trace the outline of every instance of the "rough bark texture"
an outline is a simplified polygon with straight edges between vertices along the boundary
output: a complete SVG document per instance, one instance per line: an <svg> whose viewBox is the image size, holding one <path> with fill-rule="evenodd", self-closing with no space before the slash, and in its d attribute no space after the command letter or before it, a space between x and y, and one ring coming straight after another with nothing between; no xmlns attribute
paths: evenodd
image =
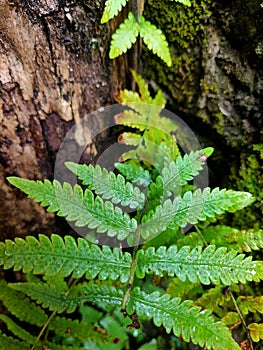
<svg viewBox="0 0 263 350"><path fill-rule="evenodd" d="M33 179L52 178L55 156L64 137L73 124L88 113L108 104L112 101L112 94L125 85L125 59L115 61L112 67L108 57L108 49L111 33L110 26L99 24L103 9L103 1L86 1L32 0L16 1L2 0L0 8L0 136L0 225L1 239L40 232L44 233L57 231L56 219L53 214L48 214L39 205L35 204L6 182L6 176L13 175ZM95 145L91 145L88 153L91 161L97 152Z"/></svg>

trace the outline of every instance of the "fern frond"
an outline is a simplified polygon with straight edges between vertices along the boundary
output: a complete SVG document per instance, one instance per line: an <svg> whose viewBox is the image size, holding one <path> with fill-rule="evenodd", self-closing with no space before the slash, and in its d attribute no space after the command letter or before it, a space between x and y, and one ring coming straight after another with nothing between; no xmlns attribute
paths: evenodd
<svg viewBox="0 0 263 350"><path fill-rule="evenodd" d="M50 322L49 329L53 331L58 335L65 335L70 329L70 336L80 339L89 339L99 344L109 343L109 342L113 343L115 338L115 337L109 334L104 331L100 332L96 330L96 327L84 322L81 322L77 320L73 320L62 317L56 317Z"/></svg>
<svg viewBox="0 0 263 350"><path fill-rule="evenodd" d="M207 218L213 219L217 216L227 211L234 212L252 203L254 199L250 193L216 188L212 190L208 187L203 190L199 189L193 192L189 191L185 193L183 197L177 196L173 202L168 198L163 204L156 207L155 211L149 213L143 217L143 224L141 228L141 234L144 239L148 239L155 236L166 229L172 223L180 227L184 227L188 224L196 224L199 220L203 222Z"/></svg>
<svg viewBox="0 0 263 350"><path fill-rule="evenodd" d="M145 197L138 187L133 186L130 182L126 182L123 176L119 174L117 176L112 172L106 169L102 169L99 165L93 166L94 165L79 164L71 162L66 162L65 164L67 168L77 175L84 185L88 186L91 190L95 190L96 194L101 195L103 199L111 199L112 203L117 204L119 203L124 206L128 206L131 208L139 208L143 207L145 201Z"/></svg>
<svg viewBox="0 0 263 350"><path fill-rule="evenodd" d="M263 230L257 229L240 230L231 227L220 225L216 226L213 226L203 229L203 235L207 242L209 242L218 246L225 246L235 250L239 252L250 252L253 250L258 250L263 247Z"/></svg>
<svg viewBox="0 0 263 350"><path fill-rule="evenodd" d="M8 310L13 315L20 320L41 327L46 321L48 317L44 311L33 303L23 294L16 291L9 287L5 281L0 281L0 300Z"/></svg>
<svg viewBox="0 0 263 350"><path fill-rule="evenodd" d="M178 195L178 188L186 184L199 174L199 173L203 168L203 166L207 159L213 152L213 148L209 147L204 149L186 154L183 157L179 156L177 157L175 162L173 161L169 163L169 165L162 170L163 189L165 193L170 191Z"/></svg>
<svg viewBox="0 0 263 350"><path fill-rule="evenodd" d="M51 239L44 235L39 235L39 242L35 237L29 236L26 239L16 238L14 242L9 240L0 243L0 264L4 265L5 270L12 267L16 270L23 269L24 272L32 272L35 274L45 274L51 276L58 274L65 277L73 273L73 278L80 278L85 274L86 278L92 279L97 276L103 280L107 278L115 280L118 278L123 282L127 281L129 277L131 261L132 259L130 254L126 252L121 256L119 247L112 249L107 246L100 247L95 244L91 244L86 240L82 238L78 238L77 245L74 238L70 236L64 237L64 241L59 235L52 234Z"/></svg>
<svg viewBox="0 0 263 350"><path fill-rule="evenodd" d="M168 43L163 32L154 25L147 21L145 19L141 14L139 17L139 31L142 38L147 47L155 53L159 57L169 66L173 65L172 64L171 54L170 53Z"/></svg>
<svg viewBox="0 0 263 350"><path fill-rule="evenodd" d="M248 314L248 312L259 312L263 314L263 296L259 296L255 297L251 296L239 296L237 299L237 303L240 309L243 314Z"/></svg>
<svg viewBox="0 0 263 350"><path fill-rule="evenodd" d="M167 144L172 136L169 134L177 129L177 127L173 120L164 116L159 115L160 111L161 110L152 104L126 102L124 100L123 104L129 106L133 110L126 110L122 113L115 116L115 123L135 128L141 131L150 130L151 138L155 138L152 141L159 138L159 143L165 140Z"/></svg>
<svg viewBox="0 0 263 350"><path fill-rule="evenodd" d="M8 181L28 194L29 198L33 198L36 202L40 202L42 206L48 206L47 212L56 212L57 210L59 216L63 216L70 221L76 221L75 225L81 227L86 226L92 229L96 229L100 233L108 232L108 236L116 236L120 239L124 239L128 236L130 232L134 232L137 226L136 220L132 219L118 207L114 208L111 202L105 202L99 197L94 198L93 193L87 188L84 193L82 189L79 185L75 185L73 189L70 184L64 182L63 186L56 180L53 181L53 185L48 179L43 182L39 181L35 181L14 177L9 177Z"/></svg>
<svg viewBox="0 0 263 350"><path fill-rule="evenodd" d="M74 312L76 308L83 302L83 298L79 297L80 298L72 298L68 297L65 293L58 291L54 288L46 284L42 283L22 283L18 282L18 283L9 284L10 287L27 295L32 299L36 301L36 303L41 304L43 308L47 308L52 311L56 310L59 314L66 310L70 313Z"/></svg>
<svg viewBox="0 0 263 350"><path fill-rule="evenodd" d="M98 285L85 283L77 285L71 288L69 293L67 294L58 291L46 284L22 283L10 284L10 287L24 293L34 300L44 308L48 308L51 312L55 310L59 313L63 313L66 309L68 313L74 312L76 308L86 302L90 302L97 305L101 303L108 305L121 305L122 299L124 294L122 290L114 287L109 287L105 285L99 286Z"/></svg>
<svg viewBox="0 0 263 350"><path fill-rule="evenodd" d="M137 38L139 34L139 26L132 12L129 12L128 17L119 27L113 35L112 38L110 47L110 51L109 55L111 59L115 58L119 56L124 53L126 53L127 49L131 48L133 43L135 43Z"/></svg>
<svg viewBox="0 0 263 350"><path fill-rule="evenodd" d="M136 183L141 186L148 186L152 181L152 179L148 170L144 170L137 159L131 159L131 160L124 163L116 163L114 164L118 171L125 176L125 178L132 182Z"/></svg>
<svg viewBox="0 0 263 350"><path fill-rule="evenodd" d="M231 334L227 327L221 322L215 322L209 311L207 310L200 311L200 308L196 306L192 306L192 301L187 300L181 303L180 302L180 298L171 299L168 293L162 295L158 292L154 292L151 294L146 294L137 287L132 290L130 298L127 305L127 311L130 315L135 311L138 316L142 318L153 318L154 324L159 328L162 324L168 333L170 333L172 329L175 336L180 336L188 343L191 339L194 344L198 344L203 347L204 345L207 349L222 350L240 350L238 344L232 339Z"/></svg>
<svg viewBox="0 0 263 350"><path fill-rule="evenodd" d="M263 324L252 323L248 325L249 332L251 337L254 342L260 342L258 341L263 340Z"/></svg>
<svg viewBox="0 0 263 350"><path fill-rule="evenodd" d="M0 315L0 320L2 320L6 325L9 331L22 340L29 344L34 344L35 340L35 337L34 337L28 332L23 328L16 324L12 319L5 315L1 314Z"/></svg>
<svg viewBox="0 0 263 350"><path fill-rule="evenodd" d="M104 11L102 16L101 21L102 24L108 22L108 21L116 16L126 4L128 0L106 0L104 7Z"/></svg>
<svg viewBox="0 0 263 350"><path fill-rule="evenodd" d="M252 257L245 258L244 254L238 254L232 250L228 252L226 248L222 247L217 249L213 246L209 246L202 251L202 247L197 247L192 250L187 246L183 247L179 250L176 246L170 246L168 249L163 246L156 250L152 246L145 250L140 249L137 253L137 268L136 273L137 277L142 278L148 273L153 273L162 276L165 271L171 276L176 276L184 281L188 278L191 282L195 283L199 281L203 284L208 284L212 283L217 285L222 283L229 286L232 282L236 283L240 282L245 283L254 280L258 278L256 271L256 263L252 261Z"/></svg>
<svg viewBox="0 0 263 350"><path fill-rule="evenodd" d="M25 343L27 342L20 341L17 339L15 339L4 334L0 334L0 350L28 350L30 349L29 344ZM35 348L38 350L41 348L39 347Z"/></svg>
<svg viewBox="0 0 263 350"><path fill-rule="evenodd" d="M131 69L130 68L131 74L132 72L133 77L137 84L139 89L140 96L140 100L145 103L152 103L152 100L148 86L148 85L145 81L140 74L138 74L135 70ZM133 102L135 102L134 100Z"/></svg>

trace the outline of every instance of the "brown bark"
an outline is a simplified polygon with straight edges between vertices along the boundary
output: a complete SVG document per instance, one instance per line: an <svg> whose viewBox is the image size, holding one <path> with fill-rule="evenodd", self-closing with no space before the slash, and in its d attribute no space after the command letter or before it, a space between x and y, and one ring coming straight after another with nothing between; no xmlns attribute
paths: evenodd
<svg viewBox="0 0 263 350"><path fill-rule="evenodd" d="M115 62L113 67L108 58L108 49L111 32L109 25L99 25L103 7L103 1L61 1L57 0L19 1L1 0L0 13L0 205L0 225L1 239L40 232L44 233L57 231L54 215L47 212L7 183L6 177L12 175L33 179L52 178L55 156L67 131L84 116L100 107L111 103L113 93L123 86L126 68L124 59ZM96 146L91 146L90 151L90 159L96 156Z"/></svg>

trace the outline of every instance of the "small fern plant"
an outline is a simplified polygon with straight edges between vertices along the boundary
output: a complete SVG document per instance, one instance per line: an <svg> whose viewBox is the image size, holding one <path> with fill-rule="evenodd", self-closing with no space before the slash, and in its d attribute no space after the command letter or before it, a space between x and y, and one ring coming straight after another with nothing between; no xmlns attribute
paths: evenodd
<svg viewBox="0 0 263 350"><path fill-rule="evenodd" d="M263 279L263 263L244 255L241 247L232 249L225 235L221 233L217 238L217 228L204 229L204 236L200 229L224 213L242 209L254 201L250 193L216 188L193 189L187 183L196 177L213 151L210 147L181 156L177 154L162 164L162 170L157 172L146 163L132 160L116 164L119 174L97 166L69 162L65 164L83 183L72 186L68 183L60 183L56 180L36 181L9 176L8 181L51 212L56 212L79 227L89 228L98 237L107 235L126 246L125 252L121 247L100 246L84 238L63 237L53 234L49 237L40 234L38 238L29 236L24 239L18 238L0 243L0 264L6 269L22 270L26 277L26 281L13 283L0 282L0 298L5 307L10 311L11 315L1 314L0 318L8 330L0 335L0 349L131 349L130 338L134 338L138 349L143 339L143 322L150 319L156 327L162 327L168 334L172 331L178 343L191 342L207 349L224 350L241 349L227 326L238 322L242 309L244 314L257 310L262 311L262 300L242 295L235 303L239 312L225 313L222 305L231 309L231 301L225 291L226 286L238 293L239 285ZM259 341L262 337L262 324L252 323L247 328L250 340ZM256 234L245 238L239 237L245 246L254 249L263 245L257 241ZM157 348L159 342L153 336L150 342L141 347ZM190 224L195 225L195 230L185 235L181 229ZM189 291L197 288L200 298L187 298ZM25 324L31 325L27 330Z"/></svg>
<svg viewBox="0 0 263 350"><path fill-rule="evenodd" d="M134 45L139 35L140 35L146 46L165 62L168 66L172 66L172 61L168 43L162 31L150 22L145 19L143 15L144 0L130 0L136 13L130 11L128 14L128 18L121 24L112 37L109 56L113 59L123 54ZM101 23L105 23L114 18L129 1L127 0L106 0L103 14L101 19ZM173 0L188 6L192 5L191 4L190 0Z"/></svg>

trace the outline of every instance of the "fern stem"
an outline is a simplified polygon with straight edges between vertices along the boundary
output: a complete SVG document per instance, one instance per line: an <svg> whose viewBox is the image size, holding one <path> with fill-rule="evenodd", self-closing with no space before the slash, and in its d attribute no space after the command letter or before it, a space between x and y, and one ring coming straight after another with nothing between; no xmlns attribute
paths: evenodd
<svg viewBox="0 0 263 350"><path fill-rule="evenodd" d="M232 300L236 310L239 316L248 338L250 344L250 349L253 350L253 344L252 340L250 336L249 330L247 326L246 322L240 309L231 290L231 287L228 287L227 292L230 296Z"/></svg>
<svg viewBox="0 0 263 350"><path fill-rule="evenodd" d="M138 227L135 233L134 241L133 245L134 244L132 260L131 266L129 279L128 282L127 289L123 298L121 307L121 311L125 314L126 305L128 301L130 296L130 292L132 288L134 281L136 270L137 261L136 258L136 254L138 250L140 241L140 236L141 238L140 232L140 228Z"/></svg>
<svg viewBox="0 0 263 350"><path fill-rule="evenodd" d="M38 335L32 347L31 346L31 350L34 350L38 343L40 339L44 333L51 321L55 316L57 312L57 309L55 309L49 317L48 319L43 326Z"/></svg>
<svg viewBox="0 0 263 350"><path fill-rule="evenodd" d="M206 248L208 245L208 244L203 235L201 231L198 227L197 225L194 225L198 235L199 235L200 238L203 242Z"/></svg>

